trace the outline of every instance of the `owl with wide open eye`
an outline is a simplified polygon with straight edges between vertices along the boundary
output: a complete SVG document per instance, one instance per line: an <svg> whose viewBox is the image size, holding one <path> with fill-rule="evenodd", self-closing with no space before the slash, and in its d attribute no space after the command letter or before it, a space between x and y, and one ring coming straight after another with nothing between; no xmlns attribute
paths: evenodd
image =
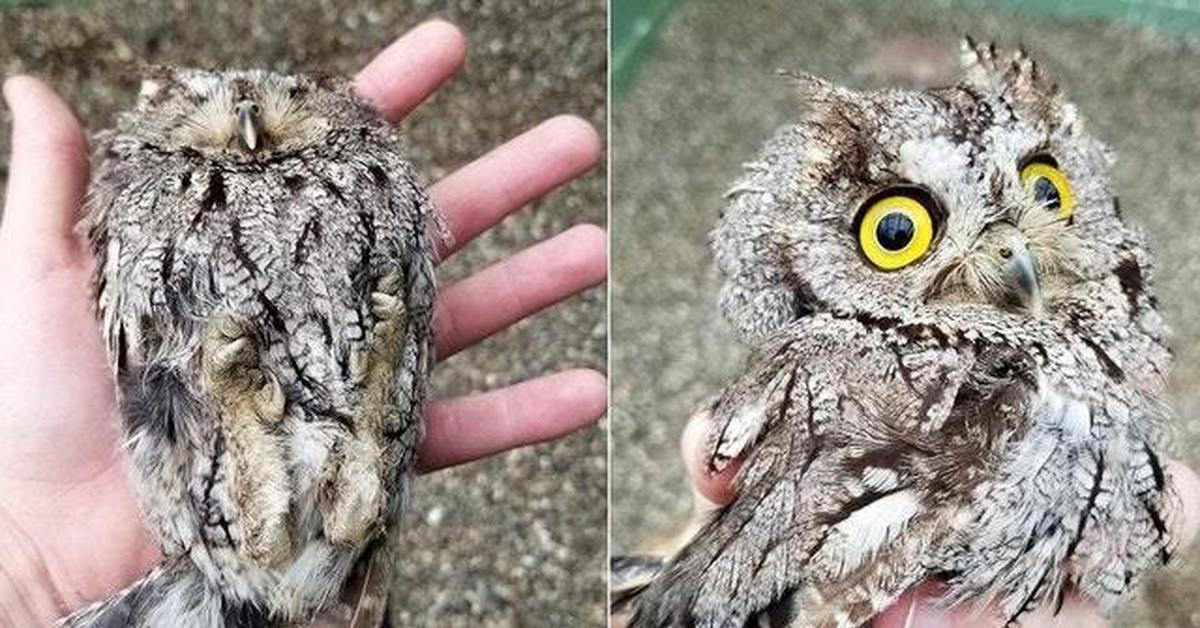
<svg viewBox="0 0 1200 628"><path fill-rule="evenodd" d="M799 122L779 129L728 194L728 206L711 237L718 265L725 276L720 305L753 352L743 370L701 414L715 428L707 446L713 472L741 459L735 501L717 511L686 547L647 576L646 561L622 561L639 567L638 583L616 597L637 626L860 626L926 577L943 578L946 603L992 602L1008 623L1037 606L1059 604L1069 590L1091 597L1107 610L1148 570L1168 559L1175 543L1165 521L1177 505L1161 464L1164 384L1169 366L1165 329L1150 287L1150 257L1138 232L1124 222L1109 177L1111 154L1029 56L967 41L963 46L964 76L955 86L925 90L857 91L797 75L808 107Z"/></svg>

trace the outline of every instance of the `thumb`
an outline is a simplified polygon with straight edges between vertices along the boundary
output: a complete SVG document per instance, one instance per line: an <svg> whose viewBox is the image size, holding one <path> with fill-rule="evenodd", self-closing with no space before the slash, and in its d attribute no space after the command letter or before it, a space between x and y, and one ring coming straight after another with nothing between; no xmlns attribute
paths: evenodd
<svg viewBox="0 0 1200 628"><path fill-rule="evenodd" d="M13 115L12 150L7 193L0 233L0 251L8 251L16 247L35 255L60 257L74 249L73 227L78 218L88 175L85 138L79 123L67 105L45 84L33 77L17 76L7 80L3 87L3 95Z"/></svg>
<svg viewBox="0 0 1200 628"><path fill-rule="evenodd" d="M705 507L721 506L732 502L736 494L736 477L742 463L742 458L734 459L720 472L711 472L708 463L706 445L714 428L707 412L699 412L691 417L681 436L680 445L687 472L693 488L699 497L703 498Z"/></svg>

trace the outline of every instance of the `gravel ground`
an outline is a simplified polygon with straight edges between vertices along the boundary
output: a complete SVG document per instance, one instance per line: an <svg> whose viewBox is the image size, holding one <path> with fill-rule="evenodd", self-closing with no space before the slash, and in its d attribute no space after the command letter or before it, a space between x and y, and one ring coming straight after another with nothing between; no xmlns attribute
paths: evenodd
<svg viewBox="0 0 1200 628"><path fill-rule="evenodd" d="M606 101L606 21L604 0L559 2L534 0L241 2L222 0L210 2L96 2L86 6L0 11L0 69L6 74L31 71L49 81L70 100L91 130L108 125L114 112L131 105L137 88L136 62L353 72L400 33L429 17L442 16L460 24L471 41L466 71L403 124L414 158L433 180L552 114L567 112L583 115L603 130ZM418 485L409 528L401 545L406 551L397 584L396 625L478 626L601 625L604 618L606 448L604 430L596 427L563 440L424 478ZM605 292L597 288L446 362L435 375L435 392L445 396L492 388L570 366L605 367ZM440 272L446 283L579 222L605 223L605 173L599 169L566 189L516 215L448 262ZM0 143L7 152L8 130L4 123Z"/></svg>
<svg viewBox="0 0 1200 628"><path fill-rule="evenodd" d="M1200 177L1195 176L1200 154L1200 44L1124 27L976 10L948 2L903 3L874 0L850 4L823 0L805 2L684 2L662 32L659 46L614 112L613 263L613 552L631 551L676 527L690 510L690 497L677 451L677 438L690 411L737 370L743 355L715 308L719 280L707 250L707 234L716 219L724 190L773 129L794 117L796 96L790 83L774 75L777 68L805 70L860 88L950 82L956 75L957 41L962 32L1012 45L1024 43L1063 85L1100 136L1121 156L1115 175L1127 216L1144 227L1158 256L1158 292L1177 334L1173 403L1178 415L1176 453L1195 465L1200 463L1200 242ZM1171 570L1154 576L1139 600L1123 611L1118 626L1199 626L1200 551L1194 549Z"/></svg>

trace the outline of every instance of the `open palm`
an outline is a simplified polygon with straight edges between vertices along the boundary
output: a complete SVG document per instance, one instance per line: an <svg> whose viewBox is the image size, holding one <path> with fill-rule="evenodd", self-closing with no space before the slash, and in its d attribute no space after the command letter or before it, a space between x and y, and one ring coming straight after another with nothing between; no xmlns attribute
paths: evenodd
<svg viewBox="0 0 1200 628"><path fill-rule="evenodd" d="M0 468L0 625L38 626L127 585L157 561L157 546L142 522L131 482L121 461L112 376L94 314L90 284L92 259L75 231L88 174L85 137L70 110L45 84L22 76L6 82L4 93L14 117L12 160L0 238ZM438 358L444 358L560 300L602 282L605 275L605 235L599 227L582 224L443 289L434 316ZM419 453L419 468L429 471L563 435L597 421L606 406L604 377L594 371L578 370L554 374L492 392L430 403L427 436ZM594 129L578 118L560 117L543 123L437 183L429 190L450 228L452 245L441 252L444 258L513 211L584 172L597 161L601 145ZM466 47L459 30L445 22L429 22L411 31L376 57L356 78L356 88L390 120L399 120L460 68Z"/></svg>

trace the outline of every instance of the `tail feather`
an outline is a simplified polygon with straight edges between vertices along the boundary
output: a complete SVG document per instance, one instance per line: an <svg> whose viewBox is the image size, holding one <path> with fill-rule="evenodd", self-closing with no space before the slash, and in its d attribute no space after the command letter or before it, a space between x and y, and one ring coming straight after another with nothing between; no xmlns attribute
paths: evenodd
<svg viewBox="0 0 1200 628"><path fill-rule="evenodd" d="M152 590L163 586L170 579L165 567L160 566L122 590L79 611L59 621L56 628L123 628L134 625L134 619Z"/></svg>
<svg viewBox="0 0 1200 628"><path fill-rule="evenodd" d="M240 604L224 599L201 572L191 567L167 564L158 567L126 588L59 621L55 628L210 628L215 625L230 628L270 628L272 624L266 612L250 604Z"/></svg>

